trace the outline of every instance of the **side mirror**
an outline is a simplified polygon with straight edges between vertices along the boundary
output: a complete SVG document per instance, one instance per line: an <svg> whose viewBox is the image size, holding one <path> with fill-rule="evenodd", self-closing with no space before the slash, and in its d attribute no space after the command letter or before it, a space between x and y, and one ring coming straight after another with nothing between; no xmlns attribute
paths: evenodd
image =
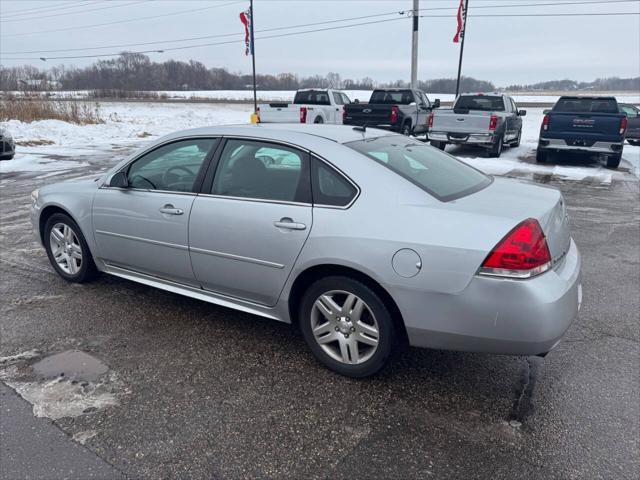
<svg viewBox="0 0 640 480"><path fill-rule="evenodd" d="M439 108L441 106L441 102L440 99L435 99L432 105L433 108Z"/></svg>
<svg viewBox="0 0 640 480"><path fill-rule="evenodd" d="M109 187L122 188L128 188L129 185L128 182L127 176L125 172L116 172L111 178L109 183Z"/></svg>
<svg viewBox="0 0 640 480"><path fill-rule="evenodd" d="M518 112L518 116L526 116L526 110L519 110Z"/></svg>
<svg viewBox="0 0 640 480"><path fill-rule="evenodd" d="M354 104L358 104L360 103L359 99L356 98L353 102Z"/></svg>

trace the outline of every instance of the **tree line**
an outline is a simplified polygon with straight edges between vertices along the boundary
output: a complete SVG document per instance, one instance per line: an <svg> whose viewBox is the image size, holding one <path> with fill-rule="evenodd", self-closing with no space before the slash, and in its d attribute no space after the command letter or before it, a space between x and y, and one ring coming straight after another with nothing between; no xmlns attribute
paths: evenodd
<svg viewBox="0 0 640 480"><path fill-rule="evenodd" d="M99 60L86 67L69 67L61 65L42 70L30 65L18 67L0 67L0 90L6 91L23 90L113 90L136 91L180 90L247 90L252 88L252 75L230 72L224 68L208 68L200 62L192 60L188 61L169 60L162 62L153 62L144 54L125 52L113 59ZM257 74L256 82L260 90L294 90L300 88L338 88L350 90L370 90L374 88L407 88L410 84L403 80L388 82L377 82L369 77L359 79L343 78L339 73L331 72L325 75L301 76L291 73L282 73L275 75ZM545 82L532 85L513 85L506 88L510 90L568 90L593 88L599 90L640 90L640 77L633 79L622 79L616 78L600 79L590 83L568 80ZM427 92L440 93L454 93L456 81L453 77L419 81L419 88ZM461 91L495 91L494 83L463 76L461 83Z"/></svg>

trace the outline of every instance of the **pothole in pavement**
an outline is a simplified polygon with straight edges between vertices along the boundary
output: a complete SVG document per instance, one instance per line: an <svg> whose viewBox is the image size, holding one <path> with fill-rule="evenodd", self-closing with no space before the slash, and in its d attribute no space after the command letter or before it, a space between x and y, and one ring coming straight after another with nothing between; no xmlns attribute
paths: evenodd
<svg viewBox="0 0 640 480"><path fill-rule="evenodd" d="M102 360L81 350L69 350L45 357L35 362L29 363L33 359L33 355L15 355L11 357L0 358L0 365L10 365L0 371L0 379L13 389L33 406L33 412L36 417L45 417L55 420L66 417L76 417L119 404L119 395L126 393L124 384L114 372Z"/></svg>

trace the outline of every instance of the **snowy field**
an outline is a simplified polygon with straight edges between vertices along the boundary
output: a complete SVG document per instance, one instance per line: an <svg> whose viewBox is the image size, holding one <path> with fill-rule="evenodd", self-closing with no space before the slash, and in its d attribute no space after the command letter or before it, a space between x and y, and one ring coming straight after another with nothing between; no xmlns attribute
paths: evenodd
<svg viewBox="0 0 640 480"><path fill-rule="evenodd" d="M212 90L210 91L157 91L148 93L164 96L169 100L202 99L239 101L253 101L253 92L245 90ZM554 104L560 95L537 94L534 92L512 95L516 102L530 103ZM289 91L257 91L258 102L281 101L293 101L295 90ZM76 91L60 91L48 92L52 98L87 99L88 90L80 90ZM627 93L605 93L601 95L614 95L620 103L640 104L640 94ZM364 103L370 98L371 90L343 90L352 101L357 99ZM454 94L438 93L427 93L429 99L433 100L437 98L444 102L454 101ZM577 92L578 95L587 95L596 93L582 92ZM21 95L21 92L11 92L15 95Z"/></svg>
<svg viewBox="0 0 640 480"><path fill-rule="evenodd" d="M15 121L4 122L2 126L8 129L17 141L17 153L14 160L0 162L0 176L11 173L28 173L42 177L49 177L87 166L92 157L101 157L107 166L112 156L114 162L143 144L173 131L210 125L249 123L251 105L231 104L120 103L102 104L102 114L107 120L105 124L81 126L55 120L49 120L26 123ZM537 165L534 158L543 112L543 108L528 108L524 121L522 142L519 148L506 148L499 159L485 158L483 150L467 147L448 147L447 151L464 161L489 174L531 178L537 175L551 176L564 180L588 180L605 184L629 172L640 178L640 148L626 145L620 170L611 171L594 162L568 161L561 159L557 164Z"/></svg>

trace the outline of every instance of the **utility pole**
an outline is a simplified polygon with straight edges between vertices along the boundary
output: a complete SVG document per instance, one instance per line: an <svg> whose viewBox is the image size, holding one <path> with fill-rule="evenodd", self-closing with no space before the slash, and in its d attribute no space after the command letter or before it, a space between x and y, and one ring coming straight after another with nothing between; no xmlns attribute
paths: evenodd
<svg viewBox="0 0 640 480"><path fill-rule="evenodd" d="M254 0L250 0L250 40L252 61L253 83L254 109L254 115L257 115L257 95L256 88L257 90L256 79L255 56L254 26L255 18L254 16L253 1Z"/></svg>
<svg viewBox="0 0 640 480"><path fill-rule="evenodd" d="M412 15L413 19L412 26L412 49L411 72L411 89L417 89L417 79L418 57L418 37L419 15L419 0L413 0L413 8Z"/></svg>
<svg viewBox="0 0 640 480"><path fill-rule="evenodd" d="M459 91L461 76L462 61L463 57L464 44L466 36L466 25L468 14L468 4L469 0L464 0L464 10L462 13L462 18L463 22L462 29L461 42L459 60L457 79L456 86L455 98L457 98Z"/></svg>

